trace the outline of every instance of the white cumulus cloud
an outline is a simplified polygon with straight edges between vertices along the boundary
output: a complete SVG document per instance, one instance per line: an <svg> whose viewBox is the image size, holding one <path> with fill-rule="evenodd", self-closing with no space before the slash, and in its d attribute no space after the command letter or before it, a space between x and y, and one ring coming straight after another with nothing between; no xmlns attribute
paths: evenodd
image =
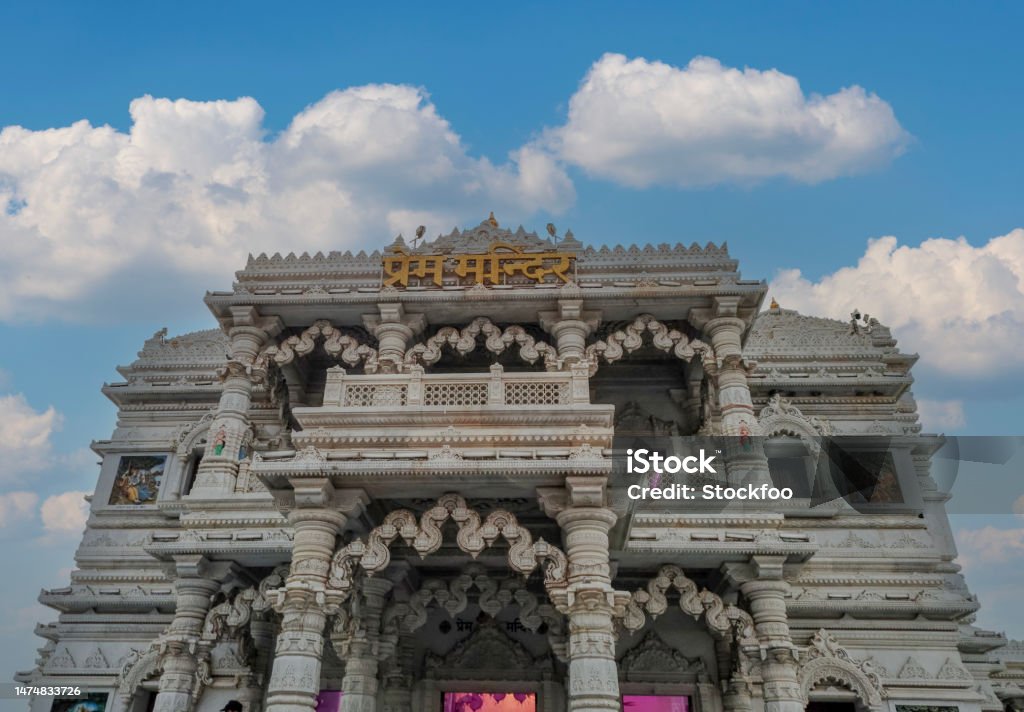
<svg viewBox="0 0 1024 712"><path fill-rule="evenodd" d="M61 494L48 497L43 503L40 510L43 526L47 533L51 535L70 534L81 534L85 527L88 516L88 506L83 497L88 493L81 491L69 491Z"/></svg>
<svg viewBox="0 0 1024 712"><path fill-rule="evenodd" d="M52 317L78 319L156 305L170 296L192 299L200 288L227 287L248 252L323 250L385 244L398 229L410 233L422 219L435 234L449 229L457 220L494 210L499 216L562 211L574 202L573 184L551 154L526 145L500 163L473 156L422 89L403 85L369 85L333 92L296 115L282 133L268 137L260 105L252 98L203 102L142 97L130 103L131 129L125 132L80 121L68 127L34 131L12 125L0 131L0 243L6 256L0 264L0 321Z"/></svg>
<svg viewBox="0 0 1024 712"><path fill-rule="evenodd" d="M688 187L731 182L747 183L774 177L786 177L809 184L881 166L902 152L909 139L888 103L858 86L849 86L826 96L804 94L798 80L777 70L727 68L714 58L696 57L684 68L642 58L630 59L620 54L607 54L594 63L569 103L567 123L546 133L545 142L565 160L586 169L587 173L638 188L658 184Z"/></svg>
<svg viewBox="0 0 1024 712"><path fill-rule="evenodd" d="M966 419L963 400L945 400L916 398L920 420L926 430L931 431L950 431L962 428L966 425Z"/></svg>
<svg viewBox="0 0 1024 712"><path fill-rule="evenodd" d="M35 493L26 491L14 491L0 494L0 530L32 518L35 514L38 501L38 497Z"/></svg>
<svg viewBox="0 0 1024 712"><path fill-rule="evenodd" d="M1024 562L1024 528L999 528L991 526L986 526L979 529L961 529L956 532L956 540L960 554L959 561L967 568L972 568L979 564L998 564L1014 561Z"/></svg>
<svg viewBox="0 0 1024 712"><path fill-rule="evenodd" d="M965 239L930 238L917 247L899 245L895 236L871 240L858 263L811 281L795 269L781 271L774 279L769 291L783 306L811 314L843 319L856 307L892 328L903 350L921 352L923 362L946 373L964 376L1009 372L1024 365L1024 229L1019 228L974 247Z"/></svg>
<svg viewBox="0 0 1024 712"><path fill-rule="evenodd" d="M21 394L0 395L0 463L0 480L11 480L20 476L45 469L53 460L53 455L50 436L61 425L61 416L52 406L43 411L36 411Z"/></svg>

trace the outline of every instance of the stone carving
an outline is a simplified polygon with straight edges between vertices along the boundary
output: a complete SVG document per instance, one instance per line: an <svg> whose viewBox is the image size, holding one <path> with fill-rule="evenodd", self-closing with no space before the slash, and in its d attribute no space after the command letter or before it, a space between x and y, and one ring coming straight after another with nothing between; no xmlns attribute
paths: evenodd
<svg viewBox="0 0 1024 712"><path fill-rule="evenodd" d="M961 665L956 662L950 656L945 662L936 675L937 679L948 680L973 680L972 674Z"/></svg>
<svg viewBox="0 0 1024 712"><path fill-rule="evenodd" d="M898 679L931 679L931 675L927 671L912 655L905 661L898 674Z"/></svg>
<svg viewBox="0 0 1024 712"><path fill-rule="evenodd" d="M228 599L210 608L206 616L200 640L212 643L227 637L238 638L243 628L247 626L254 615L264 614L272 608L271 592L284 584L290 568L286 565L275 568L272 573L260 581L257 585L237 591Z"/></svg>
<svg viewBox="0 0 1024 712"><path fill-rule="evenodd" d="M154 646L145 651L134 648L118 662L120 670L115 681L116 693L125 700L130 699L142 682L162 671L161 656L159 649Z"/></svg>
<svg viewBox="0 0 1024 712"><path fill-rule="evenodd" d="M763 434L767 437L786 435L803 438L815 438L821 436L830 436L834 434L834 429L830 423L812 416L806 416L786 398L782 397L778 392L771 396L767 405L760 411L758 418Z"/></svg>
<svg viewBox="0 0 1024 712"><path fill-rule="evenodd" d="M567 561L563 551L541 539L534 542L529 531L520 526L515 516L503 510L492 511L482 523L478 512L468 508L464 499L460 495L450 494L440 498L436 505L417 519L414 513L406 509L390 512L381 525L372 530L365 541L358 539L338 550L333 557L328 583L334 597L344 601L352 587L355 564L371 574L385 569L390 562L390 546L399 536L423 558L437 551L442 543L442 526L451 519L458 527L457 544L461 550L475 557L501 537L509 543L508 562L514 571L527 575L539 565L543 566L545 585L555 604L565 597L556 595L565 591L567 584Z"/></svg>
<svg viewBox="0 0 1024 712"><path fill-rule="evenodd" d="M406 369L418 364L425 366L436 364L440 359L444 348L451 348L461 355L469 354L477 349L477 338L482 334L485 338L484 345L487 351L497 355L514 345L518 347L518 357L531 365L541 358L547 370L559 370L560 366L556 348L548 343L535 340L523 327L516 325L507 327L503 330L485 317L478 317L467 326L461 329L449 326L441 328L432 336L424 341L411 347L405 354L404 363Z"/></svg>
<svg viewBox="0 0 1024 712"><path fill-rule="evenodd" d="M289 364L297 358L306 356L312 352L318 340L322 340L324 351L330 356L339 360L352 367L362 364L366 373L376 373L378 366L378 357L376 349L339 330L325 320L318 320L299 335L289 336L278 344L265 347L255 359L254 368L265 371L271 363L281 366Z"/></svg>
<svg viewBox="0 0 1024 712"><path fill-rule="evenodd" d="M557 658L566 660L566 642L563 617L549 603L540 603L535 595L527 589L525 581L520 578L491 579L483 567L472 563L458 576L447 583L440 579L427 579L407 602L393 602L383 614L385 630L412 632L423 626L428 620L427 607L440 606L452 618L466 610L470 601L468 593L474 589L478 592L477 604L484 613L493 618L513 603L519 607L518 622L529 631L536 632L546 624L549 642Z"/></svg>
<svg viewBox="0 0 1024 712"><path fill-rule="evenodd" d="M604 340L600 340L588 346L585 353L590 365L590 376L597 372L599 359L603 359L607 363L614 363L642 346L644 333L650 333L652 343L655 347L688 363L698 356L709 374L715 372L717 367L713 350L709 345L696 339L692 339L678 329L670 329L649 314L643 314L636 317L633 322L622 329L609 334Z"/></svg>
<svg viewBox="0 0 1024 712"><path fill-rule="evenodd" d="M799 673L802 696L806 703L811 690L821 685L846 687L856 693L863 703L872 707L879 707L886 696L879 673L870 661L854 659L838 642L836 638L821 628L812 638Z"/></svg>
<svg viewBox="0 0 1024 712"><path fill-rule="evenodd" d="M110 667L109 663L100 648L96 647L92 653L84 660L84 668L97 669L105 669Z"/></svg>
<svg viewBox="0 0 1024 712"><path fill-rule="evenodd" d="M525 676L536 676L551 671L553 664L549 656L535 657L520 644L511 638L492 622L481 626L467 639L457 644L447 653L442 656L428 653L425 662L428 674L437 677L446 672L461 677L495 679L521 679Z"/></svg>
<svg viewBox="0 0 1024 712"><path fill-rule="evenodd" d="M703 616L710 631L721 639L735 640L739 643L748 642L755 637L753 620L748 613L731 604L727 604L717 595L706 589L698 589L696 584L686 576L680 568L673 565L661 566L657 576L648 582L646 589L639 589L632 594L626 608L623 626L630 631L641 629L648 614L655 618L666 611L668 604L666 593L671 587L679 593L679 607L696 620Z"/></svg>
<svg viewBox="0 0 1024 712"><path fill-rule="evenodd" d="M699 658L690 659L664 642L653 629L622 656L618 663L620 677L625 680L640 680L664 677L673 681L682 676L705 676L707 671L704 662Z"/></svg>

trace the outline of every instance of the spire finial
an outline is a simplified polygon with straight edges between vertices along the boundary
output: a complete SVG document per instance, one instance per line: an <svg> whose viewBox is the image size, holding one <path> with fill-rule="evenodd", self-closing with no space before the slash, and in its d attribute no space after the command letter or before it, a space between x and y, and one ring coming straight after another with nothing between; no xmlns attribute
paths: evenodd
<svg viewBox="0 0 1024 712"><path fill-rule="evenodd" d="M496 219L493 211L490 211L487 221L491 226L495 228L499 227L499 223Z"/></svg>
<svg viewBox="0 0 1024 712"><path fill-rule="evenodd" d="M780 305L779 304L774 297L771 300L770 305L770 309L775 310L780 309Z"/></svg>

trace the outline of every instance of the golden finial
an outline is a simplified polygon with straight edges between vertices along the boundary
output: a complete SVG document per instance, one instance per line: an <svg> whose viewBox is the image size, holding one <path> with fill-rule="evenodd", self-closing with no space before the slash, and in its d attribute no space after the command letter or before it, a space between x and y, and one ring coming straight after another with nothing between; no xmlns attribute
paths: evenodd
<svg viewBox="0 0 1024 712"><path fill-rule="evenodd" d="M779 303L778 303L774 297L773 297L770 304L770 309L775 310L779 309L780 307Z"/></svg>
<svg viewBox="0 0 1024 712"><path fill-rule="evenodd" d="M494 211L491 211L487 220L490 225L495 228L499 227L499 224L494 215Z"/></svg>

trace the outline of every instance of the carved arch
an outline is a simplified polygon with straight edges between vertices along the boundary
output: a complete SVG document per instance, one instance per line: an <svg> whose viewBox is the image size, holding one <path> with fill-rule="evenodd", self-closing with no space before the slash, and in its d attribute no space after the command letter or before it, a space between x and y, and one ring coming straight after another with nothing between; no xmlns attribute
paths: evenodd
<svg viewBox="0 0 1024 712"><path fill-rule="evenodd" d="M545 588L556 607L566 604L567 574L567 557L560 549L539 538L535 543L529 531L520 525L514 515L504 510L494 510L481 522L480 514L469 508L461 496L447 493L419 519L410 510L397 510L389 513L381 524L370 532L365 542L359 538L339 549L332 558L328 580L329 594L335 599L345 600L352 589L356 564L369 575L385 570L390 562L390 546L400 537L423 557L438 551L442 544L442 526L451 519L458 526L457 543L460 549L474 558L501 537L509 543L508 560L511 569L527 576L539 565L543 567Z"/></svg>
<svg viewBox="0 0 1024 712"><path fill-rule="evenodd" d="M873 708L880 708L885 694L880 676L869 660L856 660L840 645L836 639L824 629L820 629L812 639L799 674L799 681L803 698L806 703L812 690L819 685L840 686L853 691L863 703Z"/></svg>
<svg viewBox="0 0 1024 712"><path fill-rule="evenodd" d="M122 667L116 678L115 684L117 695L129 702L144 681L162 672L161 653L157 647L152 647L145 652L137 649L132 650L122 660Z"/></svg>
<svg viewBox="0 0 1024 712"><path fill-rule="evenodd" d="M477 337L482 333L485 337L485 348L497 356L514 345L518 347L518 357L525 362L532 364L542 357L546 370L556 370L560 367L557 350L554 346L542 341L538 341L521 326L517 325L508 326L503 330L486 317L478 317L461 330L451 326L444 327L428 339L411 347L405 354L403 362L407 368L417 364L428 366L436 363L441 359L443 348L451 348L461 355L465 355L477 349Z"/></svg>
<svg viewBox="0 0 1024 712"><path fill-rule="evenodd" d="M505 608L514 604L519 607L518 621L531 632L537 632L542 625L546 625L549 644L558 660L567 660L567 642L564 626L564 618L551 604L539 602L536 595L529 591L524 579L517 577L492 578L480 564L470 564L462 574L448 581L440 579L426 579L407 602L392 602L383 614L383 627L386 635L402 632L414 632L428 621L427 607L442 607L452 619L469 606L469 592L475 588L477 594L476 603L483 612L494 618Z"/></svg>
<svg viewBox="0 0 1024 712"><path fill-rule="evenodd" d="M603 359L607 363L613 363L643 346L645 333L651 334L651 342L656 348L688 363L698 356L706 371L710 374L717 373L717 364L713 350L710 345L696 339L690 339L687 335L676 329L671 329L649 314L641 314L623 329L611 333L603 340L598 340L587 347L585 353L590 365L590 376L594 375L598 369L599 359Z"/></svg>
<svg viewBox="0 0 1024 712"><path fill-rule="evenodd" d="M800 673L800 682L803 699L805 704L809 701L810 694L814 688L822 685L843 687L849 689L859 698L861 702L873 708L878 708L882 703L881 695L857 667L848 662L832 659L819 658L810 661L803 666Z"/></svg>
<svg viewBox="0 0 1024 712"><path fill-rule="evenodd" d="M735 605L725 603L718 595L706 589L698 589L697 585L685 575L678 566L666 565L660 568L657 575L649 581L645 589L638 589L631 595L623 621L624 627L632 632L639 629L645 624L647 614L654 618L666 611L668 604L666 593L672 587L679 593L679 605L681 610L697 620L703 617L710 632L717 638L728 641L734 641L741 646L754 642L755 635L752 616Z"/></svg>
<svg viewBox="0 0 1024 712"><path fill-rule="evenodd" d="M313 351L317 342L322 340L324 349L328 355L354 367L362 363L366 373L376 373L378 366L378 355L377 350L357 340L354 336L344 333L325 320L318 320L300 334L289 336L275 345L270 345L261 350L254 361L254 369L265 371L272 363L279 367L291 363L298 357L305 357Z"/></svg>
<svg viewBox="0 0 1024 712"><path fill-rule="evenodd" d="M818 449L816 441L823 436L833 435L833 429L831 423L812 416L806 416L787 399L776 393L771 396L768 403L760 412L758 416L758 422L765 437L774 437L785 435L799 438L805 441L814 450Z"/></svg>
<svg viewBox="0 0 1024 712"><path fill-rule="evenodd" d="M213 607L207 613L200 639L205 642L213 643L225 637L237 637L250 622L254 614L261 614L272 609L271 593L285 583L290 567L285 565L276 568L256 585L236 591L233 596Z"/></svg>

